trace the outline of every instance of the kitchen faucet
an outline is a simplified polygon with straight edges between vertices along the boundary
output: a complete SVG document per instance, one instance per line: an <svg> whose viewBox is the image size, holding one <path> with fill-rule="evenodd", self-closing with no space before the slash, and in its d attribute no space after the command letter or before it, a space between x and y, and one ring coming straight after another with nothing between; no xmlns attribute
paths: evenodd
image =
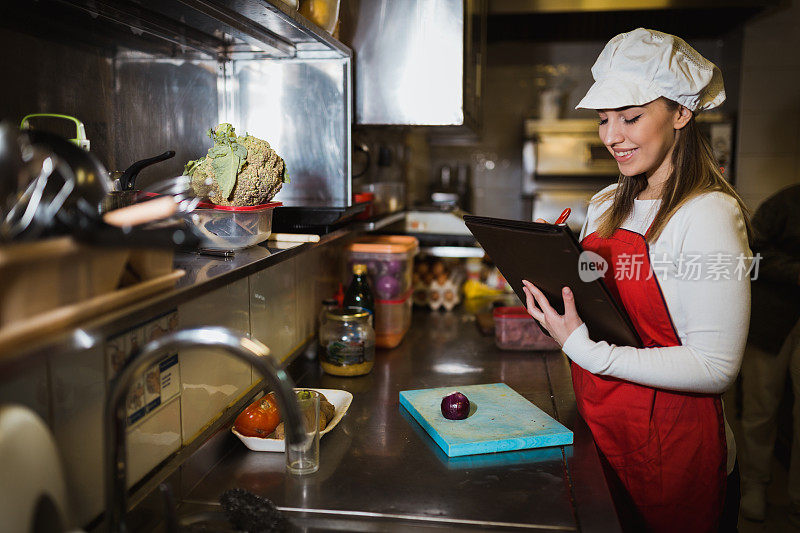
<svg viewBox="0 0 800 533"><path fill-rule="evenodd" d="M110 533L126 533L124 518L127 510L126 447L126 396L133 379L169 349L206 347L222 349L229 354L252 364L259 373L265 378L276 393L285 426L287 447L302 446L307 438L304 428L302 414L294 392L294 384L285 371L277 367L269 354L269 349L263 344L222 327L200 327L176 331L150 342L134 355L116 378L110 383L104 411L105 449L105 487L106 522Z"/></svg>

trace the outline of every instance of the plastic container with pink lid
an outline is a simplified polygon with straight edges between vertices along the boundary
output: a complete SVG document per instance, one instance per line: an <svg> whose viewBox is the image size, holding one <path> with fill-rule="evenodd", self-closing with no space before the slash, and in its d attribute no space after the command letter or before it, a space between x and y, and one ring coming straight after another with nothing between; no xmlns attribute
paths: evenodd
<svg viewBox="0 0 800 533"><path fill-rule="evenodd" d="M207 240L203 245L203 249L223 251L243 249L258 244L267 240L272 232L272 216L275 207L281 206L282 202L272 202L264 204L251 206L238 207L217 205L208 203L201 203L190 213L183 216L191 221Z"/></svg>
<svg viewBox="0 0 800 533"><path fill-rule="evenodd" d="M367 275L372 285L373 295L376 300L397 300L410 291L411 287L413 264L414 257L418 251L418 241L415 237L403 235L367 235L359 238L347 247L347 280L354 264L365 264L367 268Z"/></svg>
<svg viewBox="0 0 800 533"><path fill-rule="evenodd" d="M376 335L376 346L383 348L393 348L400 344L410 326L412 309L412 274L414 257L418 251L418 242L415 237L403 235L370 235L361 237L346 247L347 273L352 272L353 264L363 264L367 266L367 274L375 301L374 327Z"/></svg>
<svg viewBox="0 0 800 533"><path fill-rule="evenodd" d="M539 351L556 350L560 349L559 344L541 330L536 322L527 312L526 308L521 306L513 307L498 307L493 310L495 326L495 343L497 347L503 350Z"/></svg>

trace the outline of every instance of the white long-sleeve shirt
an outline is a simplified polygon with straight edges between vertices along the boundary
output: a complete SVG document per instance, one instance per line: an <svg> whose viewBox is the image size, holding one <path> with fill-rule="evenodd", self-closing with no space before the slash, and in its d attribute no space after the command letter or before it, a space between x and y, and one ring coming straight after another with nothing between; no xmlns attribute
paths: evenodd
<svg viewBox="0 0 800 533"><path fill-rule="evenodd" d="M645 348L613 345L600 339L591 339L585 324L575 330L565 341L562 350L572 361L593 374L609 376L656 388L701 393L722 393L733 383L739 371L747 335L750 311L750 252L743 215L735 199L721 192L711 192L691 199L673 215L656 241L650 244L650 258L670 315L681 342L680 346ZM633 211L621 227L645 235L660 206L660 200L635 200ZM596 230L598 217L610 207L611 201L599 203L592 200L580 239ZM726 422L728 449L728 472L732 470L735 459L735 445L732 434ZM598 194L617 186L613 185Z"/></svg>

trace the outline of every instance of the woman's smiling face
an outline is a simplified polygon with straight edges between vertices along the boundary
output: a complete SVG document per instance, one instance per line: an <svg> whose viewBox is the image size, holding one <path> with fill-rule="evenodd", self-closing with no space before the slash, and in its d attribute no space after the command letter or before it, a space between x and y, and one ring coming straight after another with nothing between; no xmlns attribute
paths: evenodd
<svg viewBox="0 0 800 533"><path fill-rule="evenodd" d="M644 105L605 110L598 110L599 119L599 136L617 162L621 173L626 176L645 174L649 177L661 169L668 171L670 163L669 157L675 142L675 130L684 126L691 114L684 108L672 109L662 97Z"/></svg>

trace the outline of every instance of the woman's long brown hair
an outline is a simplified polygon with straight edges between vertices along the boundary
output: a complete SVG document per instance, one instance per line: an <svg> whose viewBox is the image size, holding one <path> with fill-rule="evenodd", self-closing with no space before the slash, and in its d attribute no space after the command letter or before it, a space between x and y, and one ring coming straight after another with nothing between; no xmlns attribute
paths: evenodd
<svg viewBox="0 0 800 533"><path fill-rule="evenodd" d="M739 195L723 176L709 143L698 129L694 115L682 129L677 131L677 138L671 158L671 172L662 189L661 196L661 205L647 235L647 240L652 243L658 238L667 223L679 208L691 199L705 192L719 191L728 194L737 200L745 222L748 238L752 234L748 209ZM619 175L617 188L597 197L594 202L601 203L613 198L612 206L599 217L597 233L600 237L608 238L625 222L632 210L635 198L647 187L647 177L643 174L632 176ZM677 110L680 104L665 98L665 102L671 110Z"/></svg>

